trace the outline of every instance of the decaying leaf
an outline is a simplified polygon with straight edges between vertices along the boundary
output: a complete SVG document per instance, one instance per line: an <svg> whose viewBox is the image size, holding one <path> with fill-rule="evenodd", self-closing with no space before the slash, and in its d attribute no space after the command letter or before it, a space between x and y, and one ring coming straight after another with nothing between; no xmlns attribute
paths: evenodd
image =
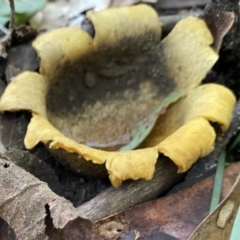
<svg viewBox="0 0 240 240"><path fill-rule="evenodd" d="M17 46L10 49L9 48L8 54L6 72L6 78L9 83L13 77L15 77L22 72L29 70L34 71L38 69L39 67L38 57L37 57L36 53L29 42L28 44L22 44ZM22 31L22 36L26 35Z"/></svg>
<svg viewBox="0 0 240 240"><path fill-rule="evenodd" d="M101 234L108 240L107 236L111 235L116 238L118 237L122 240L132 239L131 236L133 236L135 231L139 232L142 239L147 239L154 235L157 236L150 239L168 239L167 236L171 239L187 239L207 215L208 215L211 198L214 179L213 175L191 186L176 193L168 195L168 196L147 202L123 212L108 217L96 222L96 224L101 231ZM226 169L225 170L223 182L222 195L221 199L224 199L230 191L234 183L238 176L240 168L240 162L233 164ZM117 227L121 229L121 231L116 231ZM206 239L219 239L214 237ZM163 237L165 233L166 238Z"/></svg>
<svg viewBox="0 0 240 240"><path fill-rule="evenodd" d="M29 117L27 114L23 113L19 114L15 113L6 113L8 114L1 115L0 118L0 137L1 141L6 148L10 148L25 149L25 147L22 139L23 139L26 133L27 128L29 121Z"/></svg>
<svg viewBox="0 0 240 240"><path fill-rule="evenodd" d="M25 113L18 114L16 113L6 113L8 114L0 115L0 152L5 152L6 148L12 147L13 148L23 149L25 148L22 140L24 137L26 133L27 126L29 122L29 119ZM0 97L4 91L6 87L4 82L0 79Z"/></svg>
<svg viewBox="0 0 240 240"><path fill-rule="evenodd" d="M235 218L239 207L240 201L240 175L239 175L229 194L220 204L215 211L210 214L200 225L196 230L191 236L188 240L207 239L230 239L230 236Z"/></svg>
<svg viewBox="0 0 240 240"><path fill-rule="evenodd" d="M235 20L235 16L234 12L227 11L223 11L222 7L216 3L212 3L207 5L204 10L204 15L203 17L210 29L214 37L214 39L213 48L217 51L219 51L222 44L223 38L229 31L233 25L233 24Z"/></svg>
<svg viewBox="0 0 240 240"><path fill-rule="evenodd" d="M33 113L25 139L25 146L30 149L40 142L46 143L51 152L63 163L70 165L73 169L90 174L105 174L107 169L111 181L114 186L119 186L124 179L143 179L151 180L159 153L167 156L177 164L179 172L187 171L198 158L206 155L212 150L216 135L209 121L219 124L224 132L228 127L230 122L235 99L231 91L221 86L214 84L208 84L197 87L218 58L217 54L209 47L213 41L211 34L203 20L192 17L180 21L166 38L160 43L161 27L156 12L148 6L144 5L95 12L91 11L86 14L93 25L96 33L93 40L88 34L77 28L61 28L40 36L32 43L40 59L40 73L26 72L19 75L9 85L1 99L0 106L1 111L10 111L27 110ZM152 132L143 144L143 149L120 152L109 151L118 149L131 141L131 132L136 126L154 111L171 92L175 92L184 98L171 106L169 112L158 119Z"/></svg>
<svg viewBox="0 0 240 240"><path fill-rule="evenodd" d="M108 8L111 1L109 0L93 0L89 1L69 0L59 0L57 1L48 1L45 7L42 11L38 11L30 20L30 24L35 28L40 29L50 30L61 27L72 26L81 26L82 22L85 18L83 13L91 9L96 10L102 10Z"/></svg>
<svg viewBox="0 0 240 240"><path fill-rule="evenodd" d="M49 188L55 193L60 196L64 197L72 202L73 206L78 206L82 203L96 196L97 194L105 189L105 186L101 183L99 179L91 180L89 181L85 178L81 177L77 174L73 174L72 172L68 171L62 167L56 162L54 161L44 147L45 146L39 146L30 152L11 148L6 149L3 154L8 158L16 165L22 168L29 173L33 175L40 180L47 183ZM45 161L50 162L48 165ZM0 146L0 152L1 150L1 144Z"/></svg>
<svg viewBox="0 0 240 240"><path fill-rule="evenodd" d="M61 189L61 185L54 170L47 164L28 151L18 150L19 149L9 148L4 154L7 158L11 159L12 162L19 167L20 167L37 178L41 181L48 183L49 186L52 191L57 194L61 196L62 196Z"/></svg>
<svg viewBox="0 0 240 240"><path fill-rule="evenodd" d="M70 202L63 198L58 196L51 191L44 182L40 181L22 169L16 166L11 162L4 159L0 158L0 179L1 183L0 188L0 219L2 219L13 229L17 239L70 239L66 236L71 236L71 239L100 239L95 227L93 223L86 219L82 219Z"/></svg>

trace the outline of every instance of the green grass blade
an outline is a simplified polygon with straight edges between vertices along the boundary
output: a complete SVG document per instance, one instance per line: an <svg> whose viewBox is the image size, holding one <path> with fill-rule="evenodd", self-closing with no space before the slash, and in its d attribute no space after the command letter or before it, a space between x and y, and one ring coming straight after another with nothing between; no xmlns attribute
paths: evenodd
<svg viewBox="0 0 240 240"><path fill-rule="evenodd" d="M119 151L127 151L135 149L140 143L142 143L145 138L146 138L153 128L159 116L159 115L163 114L168 106L172 103L177 101L181 96L180 94L176 92L172 92L156 107L154 111L150 114L142 121L138 123L131 133L131 141L126 145L122 147Z"/></svg>
<svg viewBox="0 0 240 240"><path fill-rule="evenodd" d="M216 172L215 176L213 189L211 202L210 207L209 213L210 211L210 213L215 210L219 203L220 199L221 191L222 187L222 183L224 170L225 165L226 151L224 150L221 154L218 160Z"/></svg>
<svg viewBox="0 0 240 240"><path fill-rule="evenodd" d="M229 151L228 149L229 153L240 141L240 133L238 133L233 142L229 148Z"/></svg>
<svg viewBox="0 0 240 240"><path fill-rule="evenodd" d="M238 208L237 214L235 218L233 226L230 237L230 240L235 240L240 239L240 226L239 228L240 224L240 205Z"/></svg>

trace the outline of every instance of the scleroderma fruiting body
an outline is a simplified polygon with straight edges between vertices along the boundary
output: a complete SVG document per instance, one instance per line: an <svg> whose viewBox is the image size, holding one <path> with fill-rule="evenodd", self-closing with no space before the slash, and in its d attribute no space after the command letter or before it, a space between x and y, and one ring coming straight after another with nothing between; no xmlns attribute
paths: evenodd
<svg viewBox="0 0 240 240"><path fill-rule="evenodd" d="M32 117L28 127L24 142L27 149L33 148L40 142L45 143L53 155L76 171L97 176L108 173L113 186L117 187L126 179L142 179L150 180L153 176L158 155L163 154L171 159L177 166L179 172L187 171L197 159L204 156L212 151L216 135L213 128L209 122L216 122L224 132L229 126L234 105L236 100L231 91L224 87L216 84L207 84L199 86L202 80L218 59L218 55L210 48L213 38L204 21L198 18L190 17L179 22L168 36L161 42L161 26L157 14L151 7L141 4L136 6L86 13L95 30L94 39L83 30L73 27L61 28L41 35L33 42L33 46L36 50L40 60L40 68L39 73L31 72L25 72L17 76L7 87L0 101L0 108L1 112L26 110L32 112ZM170 106L164 115L160 115L154 127L151 132L138 149L121 152L115 151L131 141L130 133L138 123L144 120L173 91L178 93L182 98Z"/></svg>

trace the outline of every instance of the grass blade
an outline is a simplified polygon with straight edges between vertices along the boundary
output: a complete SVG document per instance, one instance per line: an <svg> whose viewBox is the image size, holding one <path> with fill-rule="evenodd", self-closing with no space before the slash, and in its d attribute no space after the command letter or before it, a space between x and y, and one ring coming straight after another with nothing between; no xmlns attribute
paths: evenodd
<svg viewBox="0 0 240 240"><path fill-rule="evenodd" d="M215 210L219 203L220 199L221 191L222 187L222 183L224 170L225 165L226 151L224 150L219 157L217 165L216 173L215 176L213 189L211 202L210 207L209 213L210 211L210 213Z"/></svg>

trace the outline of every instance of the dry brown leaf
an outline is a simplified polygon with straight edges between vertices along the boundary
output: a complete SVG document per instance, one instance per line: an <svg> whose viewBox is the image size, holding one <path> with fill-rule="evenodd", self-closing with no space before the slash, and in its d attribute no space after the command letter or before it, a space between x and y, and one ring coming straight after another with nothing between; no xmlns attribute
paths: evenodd
<svg viewBox="0 0 240 240"><path fill-rule="evenodd" d="M51 191L44 182L39 181L39 180L7 160L0 158L0 179L1 183L0 188L0 219L2 219L13 229L17 239L69 239L69 235L73 239L101 239L93 223L86 219L82 219L70 202L63 198L58 196Z"/></svg>
<svg viewBox="0 0 240 240"><path fill-rule="evenodd" d="M230 239L231 232L233 227L234 220L236 217L240 202L240 175L238 175L238 176L235 183L232 188L229 194L208 217L207 216L190 237L189 240L208 239Z"/></svg>
<svg viewBox="0 0 240 240"><path fill-rule="evenodd" d="M37 29L41 29L50 30L62 27L71 26L81 26L82 22L85 18L83 13L91 9L98 10L102 10L108 8L112 0L93 0L89 1L69 0L59 0L53 2L51 1L47 2L46 6L42 11L38 11L30 20L30 25Z"/></svg>
<svg viewBox="0 0 240 240"><path fill-rule="evenodd" d="M3 115L0 115L0 152L2 153L6 151L6 148L12 147L13 148L23 149L25 148L24 144L22 140L24 137L26 133L27 126L29 122L29 120L26 115L25 113L20 114L12 113L7 113ZM0 98L6 87L5 83L0 79Z"/></svg>
<svg viewBox="0 0 240 240"><path fill-rule="evenodd" d="M220 125L225 132L230 122L235 99L232 93L222 86L211 84L196 88L219 57L209 46L213 41L211 34L203 20L192 17L180 21L166 38L160 43L161 27L156 12L148 6L144 5L95 12L88 12L87 16L94 26L95 35L93 40L88 34L77 28L62 28L40 36L34 41L33 45L41 59L40 74L31 72L22 73L9 85L0 101L0 107L1 111L27 110L32 112L32 116L25 139L26 148L32 148L39 142L43 142L48 145L50 150L62 163L69 164L73 169L90 174L103 175L107 170L111 181L114 186L119 186L123 180L143 178L147 180L152 178L157 158L159 153L169 155L179 168L179 172L186 171L200 157L204 156L212 150L215 134L208 121L214 121ZM176 103L177 118L182 120L178 122L171 115L173 127L169 125L158 137L160 139L154 146L145 141L145 146L149 148L123 152L113 152L104 150L116 150L130 141L129 136L132 129L155 109L171 92L176 91L184 96L192 89L196 89L189 96L189 100L183 100L179 103L182 108L178 108ZM196 139L195 129L199 133L208 131L209 135L202 137L185 161L185 157L179 152L189 152L192 147L187 143ZM206 96L210 97L208 92L212 92L211 102L214 106L215 111L209 112L209 103L198 101ZM176 151L175 145L167 144L168 140L177 142L180 134L184 144ZM196 120L202 124L197 124L193 127Z"/></svg>
<svg viewBox="0 0 240 240"><path fill-rule="evenodd" d="M214 37L214 39L213 48L218 52L220 49L224 37L229 31L232 27L234 23L235 19L235 15L234 12L227 11L223 11L222 6L219 5L215 3L214 3L207 5L205 9L204 10L204 14L203 18L206 22L212 33Z"/></svg>
<svg viewBox="0 0 240 240"><path fill-rule="evenodd" d="M96 222L101 234L107 239L111 239L106 236L118 237L122 240L132 239L131 236L133 236L136 231L144 239L148 239L151 235L151 239L179 239L183 240L188 238L205 217L208 215L211 198L214 179L213 175L187 188L162 198L145 203L123 212L116 214ZM221 200L225 198L231 189L238 176L240 169L240 163L234 163L225 170L223 181L222 196ZM120 228L122 231L115 231ZM214 238L206 238L209 239L216 239Z"/></svg>
<svg viewBox="0 0 240 240"><path fill-rule="evenodd" d="M7 113L3 115L0 115L0 138L2 142L2 144L7 148L11 147L9 148L25 149L24 142L23 144L23 139L26 133L27 127L29 123L29 116L25 113L18 114L16 113Z"/></svg>
<svg viewBox="0 0 240 240"><path fill-rule="evenodd" d="M7 82L10 82L13 77L15 77L22 72L27 71L25 70L31 71L29 70L34 71L38 69L39 67L39 60L36 54L36 52L32 47L30 42L29 42L25 44L21 44L15 47L11 47L8 52L7 64L6 71L6 76Z"/></svg>
<svg viewBox="0 0 240 240"><path fill-rule="evenodd" d="M52 191L57 194L61 196L63 196L61 189L62 187L56 174L54 170L50 166L30 152L12 148L8 148L8 149L4 154L7 158L11 159L12 162L19 167L20 167L40 180L47 183Z"/></svg>

